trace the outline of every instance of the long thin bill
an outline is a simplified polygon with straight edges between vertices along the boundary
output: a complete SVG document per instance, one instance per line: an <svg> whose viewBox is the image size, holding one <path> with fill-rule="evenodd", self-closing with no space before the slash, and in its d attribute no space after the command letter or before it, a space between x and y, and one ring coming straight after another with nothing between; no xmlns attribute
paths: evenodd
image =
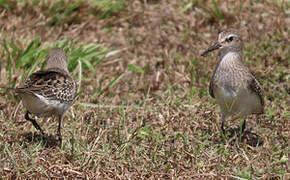
<svg viewBox="0 0 290 180"><path fill-rule="evenodd" d="M215 44L211 46L200 55L203 56L204 56L210 52L220 48L221 46L218 42L216 43Z"/></svg>

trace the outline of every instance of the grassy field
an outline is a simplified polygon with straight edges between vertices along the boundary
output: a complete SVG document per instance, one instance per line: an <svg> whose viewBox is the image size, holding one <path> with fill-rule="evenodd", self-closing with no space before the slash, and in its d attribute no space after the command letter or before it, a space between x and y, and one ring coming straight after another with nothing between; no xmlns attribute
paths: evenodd
<svg viewBox="0 0 290 180"><path fill-rule="evenodd" d="M24 109L18 97L6 91L0 90L0 179L152 179L290 179L289 145L290 141L290 97L290 74L289 70L290 54L290 0L232 1L208 0L74 0L30 1L0 0L0 86L16 87L21 85L29 74L42 68L49 49L56 46L64 48L69 58L69 69L80 86L78 99L65 115L62 131L64 140L60 148L56 143L57 121L53 118L37 118L39 123L50 137L46 139L42 139L32 125L24 119ZM265 91L265 114L249 116L247 130L251 136L241 143L229 138L224 142L218 133L219 109L214 99L209 96L208 89L210 78L217 61L217 51L204 58L199 55L217 39L218 32L228 28L235 28L241 31L244 41L244 62L255 72ZM233 128L239 125L239 120L232 121L228 120L225 127Z"/></svg>

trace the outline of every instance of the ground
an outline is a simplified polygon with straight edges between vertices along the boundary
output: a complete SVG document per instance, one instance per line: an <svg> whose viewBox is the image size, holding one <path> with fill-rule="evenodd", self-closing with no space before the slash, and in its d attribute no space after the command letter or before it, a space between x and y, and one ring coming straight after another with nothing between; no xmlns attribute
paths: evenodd
<svg viewBox="0 0 290 180"><path fill-rule="evenodd" d="M5 90L0 90L0 179L68 178L91 179L201 179L290 179L289 142L290 132L289 91L289 73L290 51L289 41L290 13L290 2L282 0L247 1L195 0L105 0L95 1L91 0L20 1L0 1L0 59L1 63L0 86L19 87L30 73L42 68L49 48L56 46L64 48L69 58L69 68L80 87L77 99L73 106L66 112L62 129L63 143L59 146L56 140L57 121L53 118L36 118L48 135L44 139L24 117L25 110L18 97ZM220 31L229 28L236 28L242 33L244 44L244 62L255 74L263 86L265 93L265 113L261 115L250 115L247 120L247 137L243 137L241 142L229 131L240 125L240 120L227 120L228 135L225 140L219 133L219 109L215 101L208 93L208 87L211 75L217 62L218 52L212 53L206 57L199 56L207 47L215 42Z"/></svg>

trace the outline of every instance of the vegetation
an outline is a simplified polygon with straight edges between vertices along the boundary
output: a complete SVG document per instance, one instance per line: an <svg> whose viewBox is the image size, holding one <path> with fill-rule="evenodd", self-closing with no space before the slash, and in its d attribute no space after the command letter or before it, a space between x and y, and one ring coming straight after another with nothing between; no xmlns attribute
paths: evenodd
<svg viewBox="0 0 290 180"><path fill-rule="evenodd" d="M57 122L52 118L36 118L51 138L42 139L32 125L24 119L24 109L18 97L6 91L0 90L0 179L72 178L93 179L135 179L139 178L150 179L176 178L187 179L203 178L208 179L290 179L289 142L290 133L289 90L289 63L290 59L289 34L289 2L281 0L245 1L197 0L149 0L145 1L135 0L74 0L30 1L0 0L0 86L16 87L21 85L29 74L43 67L49 49L56 46L64 49L68 56L70 70L80 86L78 99L65 115L62 131L63 135L63 143L61 147L55 146L55 137ZM230 132L225 142L218 132L219 110L217 105L207 92L211 75L217 62L217 54L213 53L204 59L200 53L216 40L218 32L227 28L236 28L242 32L244 40L244 61L253 70L265 89L266 111L264 115L253 115L247 118L249 135L240 143ZM239 125L239 121L227 120L226 125L230 130Z"/></svg>

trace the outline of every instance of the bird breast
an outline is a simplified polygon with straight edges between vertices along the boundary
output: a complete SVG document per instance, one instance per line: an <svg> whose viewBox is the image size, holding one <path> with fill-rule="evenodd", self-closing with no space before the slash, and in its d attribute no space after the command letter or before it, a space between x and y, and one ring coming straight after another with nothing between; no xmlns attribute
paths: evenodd
<svg viewBox="0 0 290 180"><path fill-rule="evenodd" d="M250 91L248 88L248 83L252 76L250 73L248 68L242 64L241 58L238 53L228 52L223 58L220 62L215 75L214 76L214 87L213 91L218 103L222 109L225 114L230 115L236 114L247 115L253 113L260 106L259 103L258 96Z"/></svg>

